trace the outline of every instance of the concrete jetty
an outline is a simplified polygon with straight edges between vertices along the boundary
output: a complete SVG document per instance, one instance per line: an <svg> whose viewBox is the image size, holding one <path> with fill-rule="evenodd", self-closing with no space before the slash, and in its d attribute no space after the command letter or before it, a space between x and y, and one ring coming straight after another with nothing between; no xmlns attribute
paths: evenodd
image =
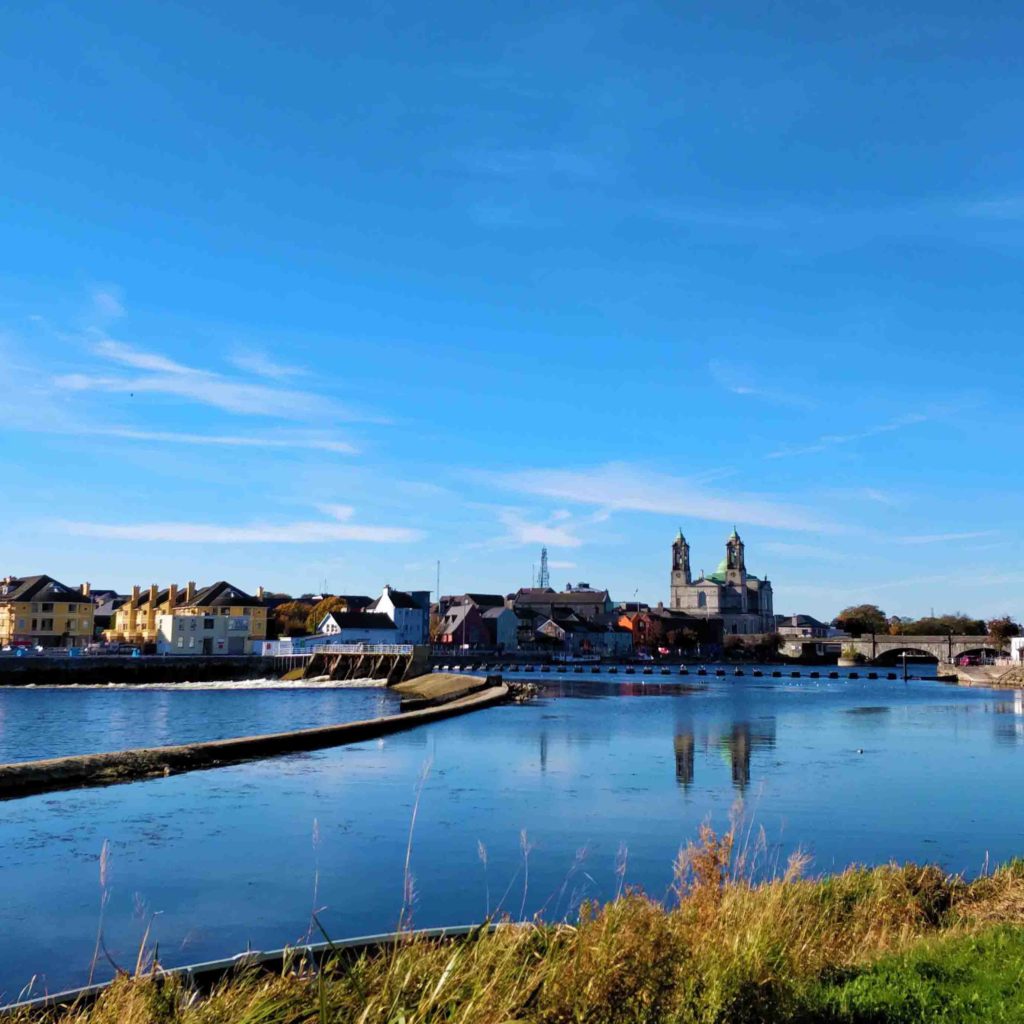
<svg viewBox="0 0 1024 1024"><path fill-rule="evenodd" d="M280 733L251 736L189 744L82 755L0 765L0 800L54 791L122 783L239 763L251 760L331 747L372 739L497 704L507 699L510 691L498 676L487 678L452 676L435 683L436 675L408 682L403 696L417 702L413 710L381 718Z"/></svg>

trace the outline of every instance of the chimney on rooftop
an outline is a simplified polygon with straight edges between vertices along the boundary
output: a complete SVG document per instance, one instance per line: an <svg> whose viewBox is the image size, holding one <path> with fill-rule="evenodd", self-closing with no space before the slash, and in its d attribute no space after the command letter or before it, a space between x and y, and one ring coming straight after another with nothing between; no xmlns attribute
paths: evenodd
<svg viewBox="0 0 1024 1024"><path fill-rule="evenodd" d="M176 604L177 596L177 584L171 583L168 588L168 599L167 597L168 612L173 613Z"/></svg>
<svg viewBox="0 0 1024 1024"><path fill-rule="evenodd" d="M257 589L256 595L258 600L262 601L264 599L265 591L264 587L261 584Z"/></svg>
<svg viewBox="0 0 1024 1024"><path fill-rule="evenodd" d="M133 585L131 593L131 604L133 608L138 604L140 596L140 585Z"/></svg>
<svg viewBox="0 0 1024 1024"><path fill-rule="evenodd" d="M91 585L89 582L84 582L80 588L81 594L86 597L90 597Z"/></svg>
<svg viewBox="0 0 1024 1024"><path fill-rule="evenodd" d="M186 584L185 597L185 601L186 605L191 605L194 600L196 591L196 585L194 581L190 581Z"/></svg>

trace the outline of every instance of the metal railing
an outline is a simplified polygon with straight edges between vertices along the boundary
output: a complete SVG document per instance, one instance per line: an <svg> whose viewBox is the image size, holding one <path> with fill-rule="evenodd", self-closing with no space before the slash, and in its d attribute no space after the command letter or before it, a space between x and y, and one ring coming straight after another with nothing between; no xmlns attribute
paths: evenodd
<svg viewBox="0 0 1024 1024"><path fill-rule="evenodd" d="M277 972L306 963L318 967L326 961L375 952L415 940L441 942L471 939L483 933L490 933L507 926L486 921L480 924L442 927L387 933L348 939L296 945L267 952L251 950L231 957L172 968L157 968L152 975L161 978L177 976L193 991L207 992L219 981L233 972L255 968ZM111 985L109 981L43 996L23 999L0 1006L0 1014L16 1009L31 1012L71 1005L87 1005L94 1001Z"/></svg>
<svg viewBox="0 0 1024 1024"><path fill-rule="evenodd" d="M283 645L272 651L266 652L268 656L283 657L310 657L320 654L326 655L349 654L409 655L413 653L414 645L408 644L334 644L326 643L309 647L301 646L297 649L290 649L290 645Z"/></svg>

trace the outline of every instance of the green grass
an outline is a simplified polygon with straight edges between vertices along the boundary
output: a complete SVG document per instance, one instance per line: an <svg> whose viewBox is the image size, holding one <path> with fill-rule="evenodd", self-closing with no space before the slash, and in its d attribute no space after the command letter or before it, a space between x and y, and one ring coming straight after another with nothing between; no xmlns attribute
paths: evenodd
<svg viewBox="0 0 1024 1024"><path fill-rule="evenodd" d="M885 957L863 969L849 972L847 977L814 987L805 997L806 1020L842 1024L962 1024L969 1022L990 1022L996 1024L1024 1021L1024 927L998 926L974 935L925 941L902 954Z"/></svg>

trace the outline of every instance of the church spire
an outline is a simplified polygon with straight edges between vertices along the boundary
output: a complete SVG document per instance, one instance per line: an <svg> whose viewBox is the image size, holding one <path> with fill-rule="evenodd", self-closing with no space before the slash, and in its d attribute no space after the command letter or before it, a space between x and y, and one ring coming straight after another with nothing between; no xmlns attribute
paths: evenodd
<svg viewBox="0 0 1024 1024"><path fill-rule="evenodd" d="M690 584L692 580L690 565L690 551L689 546L680 527L672 546L672 577L673 585Z"/></svg>

